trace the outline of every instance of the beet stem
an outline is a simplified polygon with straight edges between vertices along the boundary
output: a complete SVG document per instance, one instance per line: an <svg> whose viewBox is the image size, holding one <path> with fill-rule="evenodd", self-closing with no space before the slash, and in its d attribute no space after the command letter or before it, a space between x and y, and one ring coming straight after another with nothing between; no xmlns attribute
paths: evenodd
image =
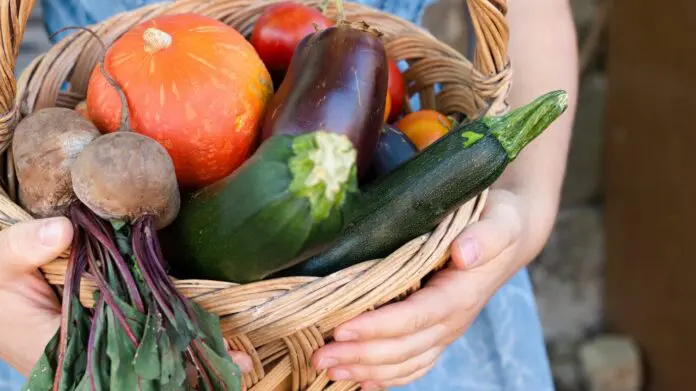
<svg viewBox="0 0 696 391"><path fill-rule="evenodd" d="M129 295L137 310L142 313L145 313L145 308L136 283L130 272L129 268L117 247L114 243L114 238L111 236L109 231L104 232L104 230L100 229L98 220L90 218L91 212L86 213L78 206L71 210L73 217L87 232L101 243L108 250L116 264L118 270L125 282ZM107 228L102 225L102 228Z"/></svg>
<svg viewBox="0 0 696 391"><path fill-rule="evenodd" d="M212 371L214 376L218 379L222 377L222 374L216 371L214 365L211 363L209 358L204 351L201 346L202 341L198 340L193 340L193 346L194 350L200 354L200 359L205 363L206 367ZM224 390L227 390L227 386L224 382L220 382Z"/></svg>
<svg viewBox="0 0 696 391"><path fill-rule="evenodd" d="M131 131L130 124L130 117L128 109L128 102L125 93L118 83L109 75L105 68L104 62L102 58L99 65L101 73L110 85L116 90L119 95L122 107L121 110L121 122L118 131L125 132Z"/></svg>
<svg viewBox="0 0 696 391"><path fill-rule="evenodd" d="M66 272L62 300L61 320L60 331L60 343L58 349L58 356L55 376L53 386L53 391L59 391L62 373L68 341L68 333L71 321L73 297L76 291L79 289L81 276L86 266L86 258L84 253L80 247L82 235L78 233L77 226L73 223L75 234L72 242L73 250L70 255Z"/></svg>
<svg viewBox="0 0 696 391"><path fill-rule="evenodd" d="M101 315L103 311L104 304L104 300L103 296L100 296L96 304L95 310L91 325L87 348L87 374L89 378L91 390L96 390L96 385L94 377L94 369L92 365L93 361L93 356L95 352L95 345L96 331L98 324L98 320Z"/></svg>
<svg viewBox="0 0 696 391"><path fill-rule="evenodd" d="M137 264L140 269L142 274L156 301L172 324L176 324L175 317L168 303L163 296L160 288L160 284L155 283L154 274L151 269L151 264L148 259L147 252L143 248L142 220L139 220L135 225L132 234L132 246Z"/></svg>
<svg viewBox="0 0 696 391"><path fill-rule="evenodd" d="M178 291L172 283L164 268L165 263L162 254L160 243L156 234L155 223L155 219L151 216L144 216L139 223L144 232L145 238L145 246L148 253L151 258L149 263L160 280L163 287L169 291L171 295L180 300L187 314L195 326L199 328L199 322L187 299Z"/></svg>
<svg viewBox="0 0 696 391"><path fill-rule="evenodd" d="M207 373L203 367L202 364L196 355L195 351L194 351L190 345L187 350L193 362L205 385L207 390L213 390L212 384L210 379Z"/></svg>
<svg viewBox="0 0 696 391"><path fill-rule="evenodd" d="M130 126L130 116L128 110L127 98L124 91L120 86L106 70L104 63L104 59L107 51L107 47L103 40L92 30L88 28L79 26L69 26L58 30L51 35L51 38L62 32L69 30L80 30L89 34L98 41L102 48L102 52L99 61L99 68L101 73L108 83L115 89L116 89L122 104L121 113L121 121L119 131L131 131Z"/></svg>
<svg viewBox="0 0 696 391"><path fill-rule="evenodd" d="M100 290L101 296L111 308L114 314L121 324L128 337L137 349L140 343L128 323L125 315L119 306L110 290L102 272L99 269L94 253L91 246L91 242L87 238L88 244L88 261L95 277L95 280Z"/></svg>
<svg viewBox="0 0 696 391"><path fill-rule="evenodd" d="M150 263L154 271L161 280L162 278L162 285L172 294L185 303L185 299L175 287L172 283L164 267L165 263L159 243L157 235L155 233L155 222L154 218L148 216L143 219L142 223L143 233L145 237L144 245L150 258Z"/></svg>

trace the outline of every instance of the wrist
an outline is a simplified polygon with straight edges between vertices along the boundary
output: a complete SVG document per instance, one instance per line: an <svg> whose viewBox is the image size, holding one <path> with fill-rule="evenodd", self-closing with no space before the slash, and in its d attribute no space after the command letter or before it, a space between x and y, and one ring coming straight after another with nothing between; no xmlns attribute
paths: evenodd
<svg viewBox="0 0 696 391"><path fill-rule="evenodd" d="M526 266L538 256L545 246L552 232L558 210L558 192L526 188L512 188L496 184L492 188L487 202L507 205L515 210L518 217L517 221L509 221L509 223L518 225L519 236L510 254L516 270Z"/></svg>

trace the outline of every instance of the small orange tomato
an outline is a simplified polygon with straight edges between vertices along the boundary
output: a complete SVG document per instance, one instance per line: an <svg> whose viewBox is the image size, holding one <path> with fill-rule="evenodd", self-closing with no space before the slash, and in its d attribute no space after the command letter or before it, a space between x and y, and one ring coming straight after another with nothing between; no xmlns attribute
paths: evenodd
<svg viewBox="0 0 696 391"><path fill-rule="evenodd" d="M392 106L392 103L391 98L389 94L387 94L386 99L384 116L384 120L386 123L388 119L389 119Z"/></svg>
<svg viewBox="0 0 696 391"><path fill-rule="evenodd" d="M405 115L401 120L396 123L396 127L410 139L419 150L422 150L449 132L453 125L452 121L444 115L438 112L431 110L422 110Z"/></svg>

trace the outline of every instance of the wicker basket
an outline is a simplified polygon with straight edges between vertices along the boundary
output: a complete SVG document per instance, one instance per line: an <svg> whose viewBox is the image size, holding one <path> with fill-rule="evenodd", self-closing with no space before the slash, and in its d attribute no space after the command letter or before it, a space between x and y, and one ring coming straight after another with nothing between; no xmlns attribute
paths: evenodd
<svg viewBox="0 0 696 391"><path fill-rule="evenodd" d="M422 279L447 262L450 242L469 224L477 220L485 202L485 192L450 216L433 232L413 240L385 259L365 262L325 278L285 278L244 285L210 281L177 281L175 286L206 309L219 315L224 333L234 348L250 354L254 362L254 371L243 377L244 389L256 391L285 390L356 390L358 385L348 382L331 383L324 372L318 373L309 366L312 353L330 339L334 327L364 312L401 298L419 287ZM347 3L346 9L348 20L363 20L382 31L390 56L411 63L405 77L410 83L408 94L418 94L424 108L435 108L445 113L461 112L471 117L485 113L500 114L508 108L505 101L512 77L507 58L508 29L504 18L506 11L506 0L467 0L476 39L474 65L458 52L437 40L418 26L362 5ZM0 225L4 227L33 218L14 203L17 187L9 145L14 126L23 115L42 108L53 106L73 107L84 98L89 75L100 54L99 44L84 32L78 32L62 40L48 52L33 61L16 83L13 76L14 66L27 21L35 0L0 0L0 146L4 187L0 193ZM256 0L182 0L177 2L153 5L116 16L91 28L108 44L136 24L158 15L191 11L217 18L247 35L260 13L274 1ZM66 262L63 257L41 269L49 282L59 288L63 282ZM86 305L91 305L93 284L87 280L82 283L81 298ZM443 86L440 93L433 92L435 83ZM65 82L69 83L68 91L60 91ZM321 1L305 1L317 7Z"/></svg>

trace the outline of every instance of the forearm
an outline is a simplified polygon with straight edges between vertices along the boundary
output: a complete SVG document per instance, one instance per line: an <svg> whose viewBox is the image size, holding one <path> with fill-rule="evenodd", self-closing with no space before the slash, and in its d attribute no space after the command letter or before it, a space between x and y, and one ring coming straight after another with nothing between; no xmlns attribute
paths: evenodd
<svg viewBox="0 0 696 391"><path fill-rule="evenodd" d="M545 243L552 228L558 208L560 193L565 171L572 126L574 118L578 86L578 67L576 33L568 0L513 0L509 3L510 43L509 53L514 73L510 101L512 107L518 107L549 91L563 89L569 93L569 109L551 127L520 154L516 161L511 164L495 186L504 189L527 199L526 217L521 240L521 257L526 263L532 259Z"/></svg>

